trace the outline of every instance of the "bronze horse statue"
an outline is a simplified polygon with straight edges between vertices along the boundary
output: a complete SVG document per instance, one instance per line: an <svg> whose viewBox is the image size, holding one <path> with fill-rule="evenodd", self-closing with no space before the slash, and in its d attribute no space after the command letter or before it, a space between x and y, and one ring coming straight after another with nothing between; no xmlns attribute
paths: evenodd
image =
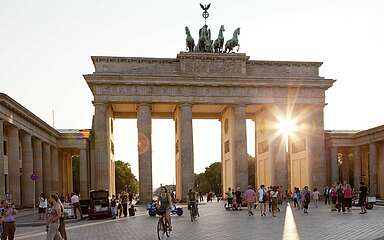
<svg viewBox="0 0 384 240"><path fill-rule="evenodd" d="M239 50L240 45L238 39L238 35L240 35L240 28L238 28L234 31L233 36L233 38L227 41L225 45L225 48L224 53L226 53L228 49L228 53L233 52L233 48L236 46L238 46L237 53Z"/></svg>
<svg viewBox="0 0 384 240"><path fill-rule="evenodd" d="M194 39L193 39L191 35L188 27L186 25L185 29L187 37L186 40L186 50L190 52L193 52L195 47Z"/></svg>
<svg viewBox="0 0 384 240"><path fill-rule="evenodd" d="M219 53L221 53L223 51L224 39L223 32L225 31L224 26L225 25L221 25L219 32L218 37L214 42L213 46L214 50L214 52Z"/></svg>

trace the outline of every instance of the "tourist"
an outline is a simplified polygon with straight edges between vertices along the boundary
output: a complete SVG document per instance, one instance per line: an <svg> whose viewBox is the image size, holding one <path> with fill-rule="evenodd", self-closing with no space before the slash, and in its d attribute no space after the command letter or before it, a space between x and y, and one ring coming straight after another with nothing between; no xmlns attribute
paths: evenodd
<svg viewBox="0 0 384 240"><path fill-rule="evenodd" d="M79 196L75 193L73 192L71 195L71 202L73 207L75 218L76 220L77 218L77 210L79 211L81 220L83 219L82 211L81 210Z"/></svg>
<svg viewBox="0 0 384 240"><path fill-rule="evenodd" d="M278 202L278 197L279 193L276 186L274 186L270 191L270 195L272 211L272 216L275 217L276 217L277 208Z"/></svg>
<svg viewBox="0 0 384 240"><path fill-rule="evenodd" d="M128 209L128 196L126 192L124 190L121 195L121 201L123 213L124 217L127 217L128 213L127 211Z"/></svg>
<svg viewBox="0 0 384 240"><path fill-rule="evenodd" d="M228 188L228 192L226 192L227 204L227 208L228 208L232 207L233 201L233 194L230 187Z"/></svg>
<svg viewBox="0 0 384 240"><path fill-rule="evenodd" d="M337 195L337 209L340 214L341 210L343 212L345 212L344 199L344 190L342 184L337 183L339 184L338 185L336 189Z"/></svg>
<svg viewBox="0 0 384 240"><path fill-rule="evenodd" d="M41 193L39 199L39 207L38 211L39 215L39 220L45 219L46 212L48 205L47 199L44 194L45 193Z"/></svg>
<svg viewBox="0 0 384 240"><path fill-rule="evenodd" d="M245 199L247 204L248 212L249 216L253 215L253 213L252 209L256 200L256 194L251 185L249 185L247 190L245 191L244 196Z"/></svg>
<svg viewBox="0 0 384 240"><path fill-rule="evenodd" d="M360 214L365 214L367 213L365 205L366 205L367 191L368 191L367 186L365 186L364 182L360 182L359 199L359 204L361 208L361 210Z"/></svg>
<svg viewBox="0 0 384 240"><path fill-rule="evenodd" d="M67 236L65 228L65 222L64 207L60 199L59 198L58 202L60 206L61 211L60 220L59 231L61 235L64 240L67 240Z"/></svg>
<svg viewBox="0 0 384 240"><path fill-rule="evenodd" d="M3 219L3 229L4 227L3 235L3 239L5 240L7 239L12 240L14 239L15 231L16 231L15 216L17 212L14 205L9 201L8 200L5 204L4 212L1 214L4 216Z"/></svg>
<svg viewBox="0 0 384 240"><path fill-rule="evenodd" d="M162 186L160 188L160 194L157 200L157 206L159 206L159 212L166 217L165 218L165 219L169 226L169 230L172 231L172 224L171 219L170 212L172 201L170 194L168 192L166 187Z"/></svg>
<svg viewBox="0 0 384 240"><path fill-rule="evenodd" d="M314 188L313 192L312 197L313 198L315 207L318 208L318 204L320 193L317 189L318 188Z"/></svg>
<svg viewBox="0 0 384 240"><path fill-rule="evenodd" d="M299 188L296 188L296 192L298 205L298 210L301 210L303 206L302 203L302 194Z"/></svg>
<svg viewBox="0 0 384 240"><path fill-rule="evenodd" d="M240 187L237 187L237 189L235 193L236 201L236 207L237 205L236 209L238 210L241 210L242 204L242 192L240 191Z"/></svg>
<svg viewBox="0 0 384 240"><path fill-rule="evenodd" d="M133 204L133 200L134 194L133 192L129 192L128 197L129 204L132 205Z"/></svg>
<svg viewBox="0 0 384 240"><path fill-rule="evenodd" d="M308 214L308 209L311 197L311 194L308 188L308 186L305 186L303 190L303 195L302 193L303 197L302 196L303 200L303 205L304 213Z"/></svg>
<svg viewBox="0 0 384 240"><path fill-rule="evenodd" d="M136 209L135 209L133 204L131 204L129 209L128 210L130 218L131 216L135 216Z"/></svg>
<svg viewBox="0 0 384 240"><path fill-rule="evenodd" d="M61 193L60 198L60 202L63 204L65 201L65 197L63 193Z"/></svg>
<svg viewBox="0 0 384 240"><path fill-rule="evenodd" d="M348 212L351 212L352 202L353 193L350 184L346 184L346 186L344 190L344 206L347 208Z"/></svg>
<svg viewBox="0 0 384 240"><path fill-rule="evenodd" d="M61 207L59 203L58 202L58 197L56 194L52 194L49 198L49 202L50 208L48 209L47 220L48 226L48 230L46 239L48 240L52 240L63 239L59 231L61 212Z"/></svg>
<svg viewBox="0 0 384 240"><path fill-rule="evenodd" d="M258 196L259 206L261 214L261 216L266 216L266 197L267 195L265 190L265 186L263 185L261 185L259 190L258 191Z"/></svg>
<svg viewBox="0 0 384 240"><path fill-rule="evenodd" d="M330 190L330 196L332 203L332 207L331 211L336 211L337 209L336 210L337 198L337 194L336 187L333 185Z"/></svg>
<svg viewBox="0 0 384 240"><path fill-rule="evenodd" d="M116 201L117 203L115 195L112 195L111 203L111 207L112 219L116 219Z"/></svg>
<svg viewBox="0 0 384 240"><path fill-rule="evenodd" d="M298 204L297 189L295 186L294 191L292 195L293 200L294 204L294 208L298 208L299 204Z"/></svg>
<svg viewBox="0 0 384 240"><path fill-rule="evenodd" d="M327 185L324 189L323 195L324 197L325 205L329 204L328 205L332 204L331 203L330 198L330 189Z"/></svg>
<svg viewBox="0 0 384 240"><path fill-rule="evenodd" d="M198 193L199 197L199 201L202 202L203 202L203 195L202 191L199 191Z"/></svg>
<svg viewBox="0 0 384 240"><path fill-rule="evenodd" d="M271 196L272 186L269 186L267 192L267 196L268 206L269 212L272 212L272 201Z"/></svg>

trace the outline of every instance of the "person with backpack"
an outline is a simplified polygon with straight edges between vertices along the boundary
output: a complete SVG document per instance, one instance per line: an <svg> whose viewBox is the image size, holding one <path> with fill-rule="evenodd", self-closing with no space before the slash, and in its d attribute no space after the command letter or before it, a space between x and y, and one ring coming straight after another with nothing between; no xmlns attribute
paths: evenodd
<svg viewBox="0 0 384 240"><path fill-rule="evenodd" d="M258 198L259 204L261 215L262 216L266 216L266 201L267 195L265 190L265 186L263 185L261 185L259 190L258 191Z"/></svg>
<svg viewBox="0 0 384 240"><path fill-rule="evenodd" d="M308 186L305 186L303 192L303 205L304 213L308 214L308 209L311 197L311 194L308 188Z"/></svg>

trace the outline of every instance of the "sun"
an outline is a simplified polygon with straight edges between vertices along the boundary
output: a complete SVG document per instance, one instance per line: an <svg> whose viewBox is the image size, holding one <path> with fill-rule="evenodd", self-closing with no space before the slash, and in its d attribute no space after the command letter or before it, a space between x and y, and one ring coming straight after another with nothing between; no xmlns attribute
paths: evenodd
<svg viewBox="0 0 384 240"><path fill-rule="evenodd" d="M278 123L278 127L279 133L284 135L287 136L294 134L297 129L297 125L295 121L291 119L283 119Z"/></svg>

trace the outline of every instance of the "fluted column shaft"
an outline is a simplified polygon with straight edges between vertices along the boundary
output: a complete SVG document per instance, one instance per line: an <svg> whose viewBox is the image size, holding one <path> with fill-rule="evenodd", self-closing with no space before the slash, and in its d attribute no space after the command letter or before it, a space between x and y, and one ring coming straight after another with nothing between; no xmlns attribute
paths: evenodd
<svg viewBox="0 0 384 240"><path fill-rule="evenodd" d="M5 194L5 187L4 168L4 144L4 121L0 119L0 176L4 176L2 177L0 177L0 197L3 198Z"/></svg>
<svg viewBox="0 0 384 240"><path fill-rule="evenodd" d="M33 199L34 194L33 187L33 182L31 178L31 176L33 173L33 158L32 139L30 134L24 133L21 138L22 142L22 197L22 203L24 207L33 207L34 204Z"/></svg>
<svg viewBox="0 0 384 240"><path fill-rule="evenodd" d="M152 200L152 191L153 193L152 184L152 159L151 132L152 128L151 121L152 123L151 114L151 105L146 103L138 104L137 113L137 117L138 139L139 177L139 188L140 200L144 202L148 202Z"/></svg>
<svg viewBox="0 0 384 240"><path fill-rule="evenodd" d="M80 149L80 190L80 194L82 199L88 199L89 195L88 178L88 164L87 153L86 149Z"/></svg>
<svg viewBox="0 0 384 240"><path fill-rule="evenodd" d="M21 195L20 186L20 166L19 143L19 129L15 127L12 126L8 128L9 155L8 153L8 173L9 185L10 187L9 192L11 195L13 202L15 206L20 207L21 203L21 198L20 200Z"/></svg>
<svg viewBox="0 0 384 240"><path fill-rule="evenodd" d="M43 143L43 177L44 175L43 187L44 193L47 195L51 194L51 184L52 178L51 159L51 146L47 143Z"/></svg>

